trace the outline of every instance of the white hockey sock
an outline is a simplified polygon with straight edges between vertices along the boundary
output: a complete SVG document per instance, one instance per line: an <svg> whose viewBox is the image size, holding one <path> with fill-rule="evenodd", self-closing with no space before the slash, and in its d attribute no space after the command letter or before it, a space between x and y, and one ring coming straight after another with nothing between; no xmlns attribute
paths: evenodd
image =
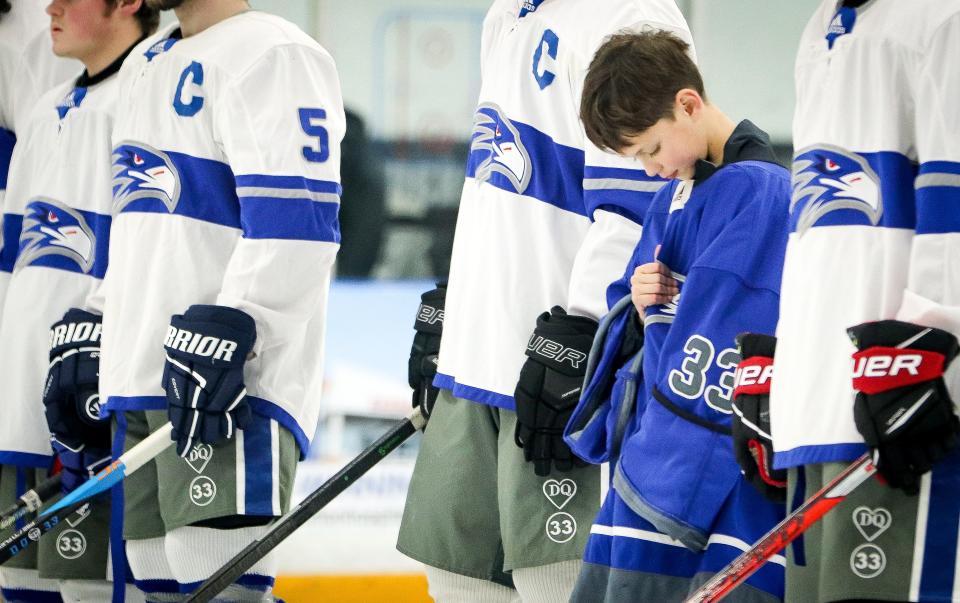
<svg viewBox="0 0 960 603"><path fill-rule="evenodd" d="M540 566L512 570L514 584L522 599L523 603L552 603L569 600L582 566L582 560L572 560Z"/></svg>
<svg viewBox="0 0 960 603"><path fill-rule="evenodd" d="M126 549L129 566L134 577L137 588L145 594L148 601L174 600L180 599L179 586L167 560L164 544L164 537L127 541Z"/></svg>
<svg viewBox="0 0 960 603"><path fill-rule="evenodd" d="M35 600L40 593L59 593L57 580L44 579L40 578L37 569L2 568L0 572L0 584L2 584L3 600L12 603Z"/></svg>
<svg viewBox="0 0 960 603"><path fill-rule="evenodd" d="M260 526L232 529L218 529L186 526L173 530L165 536L166 555L174 574L179 584L195 588L224 565L251 542L268 531L269 526ZM270 596L278 564L275 553L270 553L244 574L230 590L230 601L251 601L272 600Z"/></svg>
<svg viewBox="0 0 960 603"><path fill-rule="evenodd" d="M61 595L64 603L92 603L112 601L114 583L104 580L59 580ZM144 603L145 595L132 585L126 585L124 603Z"/></svg>
<svg viewBox="0 0 960 603"><path fill-rule="evenodd" d="M516 591L502 585L486 580L465 576L430 566L424 565L425 571L428 579L429 593L436 603L520 603L521 599Z"/></svg>

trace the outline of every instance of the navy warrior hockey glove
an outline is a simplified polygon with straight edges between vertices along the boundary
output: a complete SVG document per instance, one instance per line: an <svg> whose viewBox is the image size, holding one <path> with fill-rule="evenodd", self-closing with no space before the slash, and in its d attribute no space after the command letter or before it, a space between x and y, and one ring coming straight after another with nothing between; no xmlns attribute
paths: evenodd
<svg viewBox="0 0 960 603"><path fill-rule="evenodd" d="M62 489L68 493L91 475L90 467L99 468L110 459L110 422L101 419L98 387L101 334L102 330L101 317L86 311L74 308L67 311L63 319L51 326L50 335L49 368L43 391L44 408L52 443L62 466Z"/></svg>
<svg viewBox="0 0 960 603"><path fill-rule="evenodd" d="M928 471L956 445L960 436L960 424L942 377L945 369L960 351L956 336L942 330L894 320L863 323L846 330L859 351L854 354L853 386L857 393L854 408L855 424L868 446L879 453L877 468L881 476L892 486L914 495L919 491L920 476Z"/></svg>
<svg viewBox="0 0 960 603"><path fill-rule="evenodd" d="M443 325L446 285L446 281L440 281L436 288L422 294L414 326L415 334L408 363L408 382L413 391L413 408L420 407L424 417L429 418L438 395L438 388L433 386L433 380L437 372L437 362Z"/></svg>
<svg viewBox="0 0 960 603"><path fill-rule="evenodd" d="M559 471L569 471L575 466L583 466L587 464L573 454L563 439L563 432L579 400L587 365L588 354L599 323L589 318L567 315L562 308L556 306L538 317L536 327L529 341L526 352L527 359L522 367L514 396L516 404L517 423L514 442L523 449L525 460L534 464L534 471L539 476L550 475L551 464Z"/></svg>
<svg viewBox="0 0 960 603"><path fill-rule="evenodd" d="M168 415L173 428L171 438L177 442L177 454L184 458L196 443L216 445L233 437L236 429L243 429L250 421L251 415L243 379L244 363L255 342L256 330L254 319L243 311L228 307L212 305L192 305L184 314L173 316L165 339L166 361L163 373L163 385L168 405Z"/></svg>
<svg viewBox="0 0 960 603"><path fill-rule="evenodd" d="M736 337L742 360L737 366L732 407L732 432L735 455L745 479L766 497L775 502L786 502L787 471L773 469L773 450L770 425L769 406L770 387L772 380L776 338L769 335L746 333Z"/></svg>

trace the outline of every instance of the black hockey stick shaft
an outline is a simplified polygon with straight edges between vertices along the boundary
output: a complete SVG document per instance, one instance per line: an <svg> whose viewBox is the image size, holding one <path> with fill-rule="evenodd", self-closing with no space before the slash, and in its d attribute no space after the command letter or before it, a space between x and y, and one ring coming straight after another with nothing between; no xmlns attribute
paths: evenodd
<svg viewBox="0 0 960 603"><path fill-rule="evenodd" d="M250 544L210 577L186 599L185 603L207 603L236 581L250 568L351 485L371 468L397 448L424 425L425 421L418 407L411 415L392 428L367 448L287 514L274 523L264 536Z"/></svg>
<svg viewBox="0 0 960 603"><path fill-rule="evenodd" d="M5 563L37 542L45 534L61 524L73 515L80 519L89 512L88 507L100 497L97 496L81 500L51 513L46 513L35 519L16 532L0 542L0 565Z"/></svg>
<svg viewBox="0 0 960 603"><path fill-rule="evenodd" d="M9 507L0 512L0 529L5 529L27 515L40 509L43 503L60 491L61 475L58 473L42 482L19 497L17 501Z"/></svg>

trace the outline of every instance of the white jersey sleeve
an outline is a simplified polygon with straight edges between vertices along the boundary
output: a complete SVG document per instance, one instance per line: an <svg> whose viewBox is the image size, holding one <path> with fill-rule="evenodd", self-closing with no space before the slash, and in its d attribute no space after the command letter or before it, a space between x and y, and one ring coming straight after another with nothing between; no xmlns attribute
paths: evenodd
<svg viewBox="0 0 960 603"><path fill-rule="evenodd" d="M338 78L333 59L321 49L298 44L276 46L230 84L223 97L214 124L214 136L220 139L235 178L242 232L227 265L216 303L236 307L253 316L257 325L254 367L258 372L257 389L250 394L275 401L303 425L316 424L317 400L319 393L326 301L334 259L340 242L338 228L340 143L346 127ZM305 374L318 374L302 384L301 367L310 367Z"/></svg>
<svg viewBox="0 0 960 603"><path fill-rule="evenodd" d="M944 58L960 54L960 13L956 13L937 28L921 60L916 76L915 99L916 140L919 168L915 186L917 224L910 255L907 287L897 319L944 329L960 337L960 139L951 133L960 132L960 113L956 108L956 99L960 97L960 77L954 65ZM955 400L960 399L960 371L955 368L949 374L948 385Z"/></svg>

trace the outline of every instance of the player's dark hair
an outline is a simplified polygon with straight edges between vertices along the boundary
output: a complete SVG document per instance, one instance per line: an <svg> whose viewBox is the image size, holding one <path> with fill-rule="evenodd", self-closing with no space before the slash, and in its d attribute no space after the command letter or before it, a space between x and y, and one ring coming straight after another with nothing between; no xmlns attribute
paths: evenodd
<svg viewBox="0 0 960 603"><path fill-rule="evenodd" d="M11 8L11 3L7 0L0 0L0 17L5 13L9 12Z"/></svg>
<svg viewBox="0 0 960 603"><path fill-rule="evenodd" d="M615 152L629 145L625 137L640 134L664 117L672 119L676 92L686 88L694 89L706 100L702 78L697 67L688 53L689 45L674 34L661 30L639 32L624 32L613 35L599 47L590 64L583 88L580 113L589 140L597 147Z"/></svg>
<svg viewBox="0 0 960 603"><path fill-rule="evenodd" d="M146 0L142 3L135 16L140 26L142 34L146 36L155 32L159 25L159 9L148 7ZM108 14L118 6L122 0L108 0L107 5L107 10Z"/></svg>

